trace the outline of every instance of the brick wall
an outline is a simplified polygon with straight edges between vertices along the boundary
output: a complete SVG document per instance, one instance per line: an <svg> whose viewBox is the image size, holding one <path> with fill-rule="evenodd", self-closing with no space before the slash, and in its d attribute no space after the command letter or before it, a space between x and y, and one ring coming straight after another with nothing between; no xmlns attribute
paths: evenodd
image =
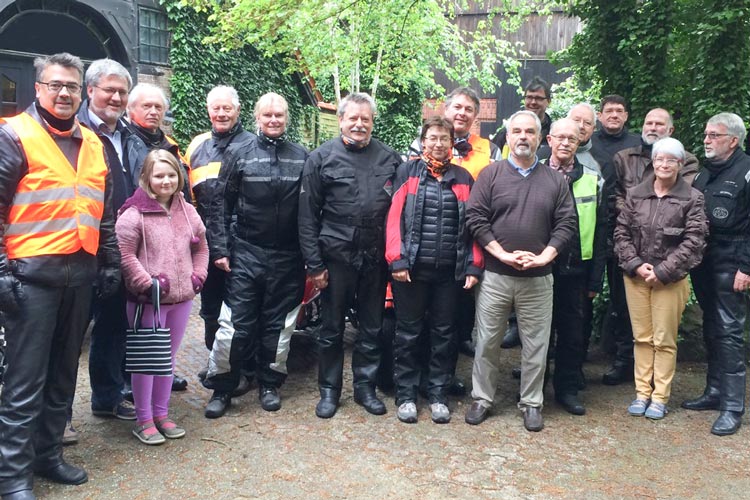
<svg viewBox="0 0 750 500"><path fill-rule="evenodd" d="M166 94L168 98L171 98L170 79L173 73L172 69L168 67L147 65L141 64L138 68L137 79L136 83L147 83L155 85L161 88ZM167 118L162 125L162 129L169 135L173 135L172 120Z"/></svg>
<svg viewBox="0 0 750 500"><path fill-rule="evenodd" d="M480 101L480 112L471 129L471 133L476 134L480 134L481 123L493 123L496 121L497 105L497 100L492 98L482 98ZM423 103L422 114L423 121L433 116L442 116L444 109L444 100L439 102L435 99L428 99Z"/></svg>

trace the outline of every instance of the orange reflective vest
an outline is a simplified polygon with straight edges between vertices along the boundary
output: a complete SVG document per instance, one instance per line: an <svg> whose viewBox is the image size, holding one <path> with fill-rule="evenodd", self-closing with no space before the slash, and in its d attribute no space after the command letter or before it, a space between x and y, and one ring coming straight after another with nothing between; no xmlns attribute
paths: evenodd
<svg viewBox="0 0 750 500"><path fill-rule="evenodd" d="M28 164L28 172L19 182L7 217L4 238L8 259L47 255L60 255L71 254L81 249L95 256L99 245L99 228L104 210L105 182L107 169L102 143L93 132L83 127L79 127L83 137L76 168L72 166L46 129L27 113L23 113L3 120L17 133Z"/></svg>
<svg viewBox="0 0 750 500"><path fill-rule="evenodd" d="M475 180L480 172L493 161L491 157L491 148L490 141L477 135L471 134L468 141L472 145L472 150L467 156L463 157L456 156L454 150L454 156L452 163L463 167L468 170Z"/></svg>

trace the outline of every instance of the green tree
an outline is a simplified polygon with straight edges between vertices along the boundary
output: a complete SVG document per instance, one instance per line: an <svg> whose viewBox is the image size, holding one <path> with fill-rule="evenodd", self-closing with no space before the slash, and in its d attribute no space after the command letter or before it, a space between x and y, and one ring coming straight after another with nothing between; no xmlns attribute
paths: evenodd
<svg viewBox="0 0 750 500"><path fill-rule="evenodd" d="M184 4L209 13L217 28L207 41L218 43L224 48L251 45L267 55L283 55L290 68L308 70L316 80L332 78L336 100L340 100L343 91L365 91L376 97L380 88L385 87L397 92L415 84L424 90L435 89L434 70L444 71L454 81L464 84L475 78L486 91L494 91L499 84L495 75L498 64L505 64L513 73L517 56L521 54L521 47L492 36L490 29L492 23L500 23L505 34L517 30L527 14L540 10L545 3L525 0L484 0L480 1L416 0L310 0L303 2L288 0L238 0L231 2L216 0L182 0ZM462 30L453 20L457 12L470 9L485 16L474 31Z"/></svg>
<svg viewBox="0 0 750 500"><path fill-rule="evenodd" d="M241 118L243 125L250 130L254 129L253 105L258 98L266 92L273 91L282 95L288 100L290 117L289 135L296 141L301 140L300 127L305 110L295 76L285 71L284 63L280 57L265 57L252 47L242 47L234 50L218 51L213 47L203 43L203 38L210 35L210 23L207 14L179 6L179 0L162 0L170 22L172 36L170 57L173 73L170 83L172 96L171 107L175 121L174 128L176 139L185 147L195 135L211 129L205 105L206 93L217 84L231 85L237 89L242 103Z"/></svg>
<svg viewBox="0 0 750 500"><path fill-rule="evenodd" d="M750 3L746 0L626 0L615 2L603 0L573 0L568 13L581 18L585 27L574 39L570 47L557 57L568 63L582 82L601 84L603 94L617 93L624 96L631 105L631 125L640 126L647 111L654 107L666 107L675 117L676 134L693 152L701 149L701 133L708 118L719 111L733 111L747 120L750 116Z"/></svg>

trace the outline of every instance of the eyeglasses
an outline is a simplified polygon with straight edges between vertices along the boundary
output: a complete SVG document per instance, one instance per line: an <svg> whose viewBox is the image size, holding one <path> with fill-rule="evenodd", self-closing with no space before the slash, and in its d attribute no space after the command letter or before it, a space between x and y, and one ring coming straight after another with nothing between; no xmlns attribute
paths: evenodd
<svg viewBox="0 0 750 500"><path fill-rule="evenodd" d="M39 84L46 85L49 91L55 93L59 93L63 88L67 89L69 93L74 94L79 94L82 88L80 84L76 83L65 83L57 81L46 82L38 81Z"/></svg>
<svg viewBox="0 0 750 500"><path fill-rule="evenodd" d="M526 101L541 102L547 100L547 97L542 96L526 95L525 94L524 98Z"/></svg>
<svg viewBox="0 0 750 500"><path fill-rule="evenodd" d="M657 157L652 160L653 165L661 165L665 164L671 167L677 166L679 164L679 160L678 159L670 158L665 158Z"/></svg>
<svg viewBox="0 0 750 500"><path fill-rule="evenodd" d="M588 120L578 119L573 119L573 121L577 123L580 126L592 127L594 126L594 122Z"/></svg>
<svg viewBox="0 0 750 500"><path fill-rule="evenodd" d="M731 134L724 133L724 134L712 132L708 133L704 133L703 135L704 139L708 139L712 141L718 139L716 138L728 136Z"/></svg>
<svg viewBox="0 0 750 500"><path fill-rule="evenodd" d="M571 144L576 144L580 141L578 137L559 135L553 135L551 136L560 142L563 143L567 142Z"/></svg>
<svg viewBox="0 0 750 500"><path fill-rule="evenodd" d="M115 93L119 94L120 97L123 98L127 97L129 93L127 90L122 90L109 87L106 87L106 88L94 85L97 89L99 89L103 92L108 95L114 95Z"/></svg>

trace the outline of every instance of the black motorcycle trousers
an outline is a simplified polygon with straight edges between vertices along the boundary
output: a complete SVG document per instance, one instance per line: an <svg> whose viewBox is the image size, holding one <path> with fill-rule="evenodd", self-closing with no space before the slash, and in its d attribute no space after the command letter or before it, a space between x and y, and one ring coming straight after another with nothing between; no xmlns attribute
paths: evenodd
<svg viewBox="0 0 750 500"><path fill-rule="evenodd" d="M343 383L343 367L344 361L343 338L345 323L345 315L350 307L356 308L359 327L352 358L353 381L355 390L374 390L381 353L379 343L385 299L386 277L386 266L384 261L376 263L364 263L360 269L342 262L331 261L326 263L328 272L328 286L321 291L322 323L318 339L319 351L319 361L318 382L322 396L336 398L340 397Z"/></svg>
<svg viewBox="0 0 750 500"><path fill-rule="evenodd" d="M73 287L51 287L24 283L25 300L20 303L20 311L16 314L6 314L7 370L5 376L5 386L0 397L0 495L31 488L33 483L32 469L46 470L62 463L62 440L67 418L67 408L75 387L82 341L88 324L92 293L92 285Z"/></svg>
<svg viewBox="0 0 750 500"><path fill-rule="evenodd" d="M711 273L705 266L700 266L692 271L691 275L695 293L703 312L703 328L708 364L705 394L720 397L720 410L744 412L746 375L744 359L744 327L747 315L748 299L745 292L735 292L733 288L735 273Z"/></svg>
<svg viewBox="0 0 750 500"><path fill-rule="evenodd" d="M231 311L231 322L234 330L229 351L230 372L218 374L205 380L203 385L220 392L231 392L237 385L248 360L254 360L257 379L261 387L280 387L287 377L286 358L289 351L281 348L289 344L280 342L280 334L284 328L287 315L301 303L304 286L304 269L301 256L298 252L259 247L237 237L233 244L230 264L231 270L227 278L226 302Z"/></svg>
<svg viewBox="0 0 750 500"><path fill-rule="evenodd" d="M587 285L585 277L577 276L563 276L555 275L553 290L553 309L552 332L555 337L554 359L555 363L553 382L555 393L558 397L564 394L577 394L580 377L580 373L586 353L586 346L584 330L585 313L587 300Z"/></svg>
<svg viewBox="0 0 750 500"><path fill-rule="evenodd" d="M463 291L455 284L454 266L450 268L416 269L410 276L411 282L393 282L394 303L396 312L396 330L394 344L394 370L396 389L396 404L399 405L407 401L416 402L423 362L427 361L427 391L430 403L447 403L447 392L454 373L457 337L455 319L459 293ZM428 338L427 359L423 360L421 355L424 350L420 341L428 314L429 318L427 332Z"/></svg>
<svg viewBox="0 0 750 500"><path fill-rule="evenodd" d="M207 277L202 290L200 294L201 298L200 317L204 320L204 338L207 349L211 350L213 345L216 333L219 327L218 321L225 294L226 279L227 273L217 267L211 262L209 262Z"/></svg>

